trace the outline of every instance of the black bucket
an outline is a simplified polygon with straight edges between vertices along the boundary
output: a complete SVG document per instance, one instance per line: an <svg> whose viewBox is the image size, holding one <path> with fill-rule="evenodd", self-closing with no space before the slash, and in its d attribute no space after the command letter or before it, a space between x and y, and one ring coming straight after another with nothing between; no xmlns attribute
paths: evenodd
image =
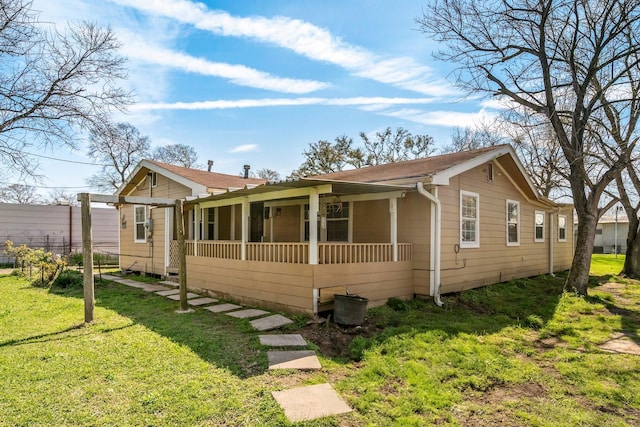
<svg viewBox="0 0 640 427"><path fill-rule="evenodd" d="M355 326L362 325L365 320L368 299L355 295L346 295L334 294L334 322L343 325Z"/></svg>

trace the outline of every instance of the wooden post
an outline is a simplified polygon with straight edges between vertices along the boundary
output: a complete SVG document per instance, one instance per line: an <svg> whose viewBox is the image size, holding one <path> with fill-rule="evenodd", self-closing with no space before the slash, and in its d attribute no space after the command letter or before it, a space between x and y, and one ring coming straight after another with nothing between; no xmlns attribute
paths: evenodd
<svg viewBox="0 0 640 427"><path fill-rule="evenodd" d="M186 271L187 269L185 249L184 222L184 206L182 200L176 200L175 211L175 218L177 229L178 250L179 264L179 279L180 301L180 311L185 312L189 312L189 307L187 301Z"/></svg>
<svg viewBox="0 0 640 427"><path fill-rule="evenodd" d="M82 229L83 251L83 262L84 274L83 278L84 296L84 313L85 323L91 323L94 319L94 305L95 307L94 290L93 263L92 236L91 211L90 205L91 201L89 193L80 193L79 197L81 204L81 219Z"/></svg>

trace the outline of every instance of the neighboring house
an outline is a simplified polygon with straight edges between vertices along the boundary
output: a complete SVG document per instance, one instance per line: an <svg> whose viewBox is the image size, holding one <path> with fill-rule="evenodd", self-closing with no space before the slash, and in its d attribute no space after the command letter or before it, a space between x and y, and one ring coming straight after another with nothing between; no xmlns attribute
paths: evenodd
<svg viewBox="0 0 640 427"><path fill-rule="evenodd" d="M3 253L4 241L11 240L16 247L24 244L31 248L42 248L56 254L67 255L74 252L82 252L82 232L80 208L67 205L40 205L10 204L0 203L0 251L0 264L13 261ZM115 208L92 208L93 241L96 252L117 255L119 243L118 213Z"/></svg>
<svg viewBox="0 0 640 427"><path fill-rule="evenodd" d="M192 191L184 205L189 211L189 239L186 243L188 286L230 299L291 311L316 313L332 306L333 294L347 292L368 298L370 307L382 304L390 297L432 296L439 304L439 295L513 279L569 269L573 253L572 206L556 204L538 194L511 146L501 145L481 149L346 171L303 179L255 186L232 183L228 192ZM122 206L121 211L129 225L121 231L121 252L139 254L139 258L123 257L123 266L135 270L167 274L177 268L177 245L173 238L172 208L153 208L153 241L162 240L169 251L160 258L151 258L154 252L143 232L146 210L141 207ZM186 192L184 169L163 170L156 164L144 160L118 194L134 196L184 197ZM157 173L157 190L149 191L147 174L150 170ZM145 259L156 259L154 266L142 265ZM182 193L170 190L181 187Z"/></svg>
<svg viewBox="0 0 640 427"><path fill-rule="evenodd" d="M622 254L626 253L626 242L629 225L628 218L623 208L620 206L616 216L615 208L602 216L598 221L594 243L594 253L614 254L615 253Z"/></svg>

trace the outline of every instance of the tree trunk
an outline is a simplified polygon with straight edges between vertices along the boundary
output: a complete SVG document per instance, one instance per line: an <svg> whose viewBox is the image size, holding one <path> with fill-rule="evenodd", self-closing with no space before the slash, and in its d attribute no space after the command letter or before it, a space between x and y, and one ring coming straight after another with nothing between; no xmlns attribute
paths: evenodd
<svg viewBox="0 0 640 427"><path fill-rule="evenodd" d="M640 277L640 234L638 228L640 222L637 217L637 212L633 211L633 215L629 215L629 228L627 238L626 256L622 273L628 277L639 279Z"/></svg>
<svg viewBox="0 0 640 427"><path fill-rule="evenodd" d="M592 255L598 216L594 213L588 211L578 212L578 226L575 247L575 252L570 271L565 284L565 290L573 292L586 296L587 292L591 260ZM570 219L568 217L567 233L571 232Z"/></svg>

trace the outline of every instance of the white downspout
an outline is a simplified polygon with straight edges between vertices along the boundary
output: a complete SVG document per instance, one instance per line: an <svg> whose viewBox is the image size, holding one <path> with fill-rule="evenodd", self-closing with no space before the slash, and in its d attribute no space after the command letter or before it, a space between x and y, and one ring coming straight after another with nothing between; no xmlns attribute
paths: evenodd
<svg viewBox="0 0 640 427"><path fill-rule="evenodd" d="M416 187L418 193L436 205L436 213L434 217L432 217L432 222L435 222L435 238L432 246L430 249L434 256L434 265L432 266L434 270L434 280L435 284L434 289L434 303L439 306L443 306L443 303L440 298L440 286L441 254L441 203L438 198L425 190L422 182L417 182Z"/></svg>

